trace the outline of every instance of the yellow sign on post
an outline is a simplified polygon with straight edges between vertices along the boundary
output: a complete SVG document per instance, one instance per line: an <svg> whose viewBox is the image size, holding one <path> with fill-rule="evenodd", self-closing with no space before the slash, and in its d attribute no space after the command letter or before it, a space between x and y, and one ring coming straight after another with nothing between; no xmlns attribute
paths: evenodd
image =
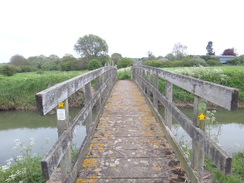
<svg viewBox="0 0 244 183"><path fill-rule="evenodd" d="M201 120L205 120L205 115L201 113L201 114L198 115L198 120L203 121Z"/></svg>
<svg viewBox="0 0 244 183"><path fill-rule="evenodd" d="M60 108L64 108L65 107L65 103L63 102L62 102L58 104L59 109Z"/></svg>

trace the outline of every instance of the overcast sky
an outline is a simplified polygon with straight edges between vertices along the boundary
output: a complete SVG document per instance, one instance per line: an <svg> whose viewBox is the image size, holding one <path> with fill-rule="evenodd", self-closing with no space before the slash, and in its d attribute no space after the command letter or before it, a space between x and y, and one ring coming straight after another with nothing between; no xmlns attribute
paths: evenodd
<svg viewBox="0 0 244 183"><path fill-rule="evenodd" d="M221 54L225 49L234 47L239 55L244 53L244 32L243 19L244 15L243 10L244 4L244 0L153 0L47 0L0 0L0 62L8 62L11 57L16 54L23 55L26 59L30 56L45 55L55 54L62 58L66 53L79 57L73 49L78 38L88 34L94 34L100 37L106 41L109 47L109 55L116 52L122 54L123 57L134 57L138 58L147 56L147 52L150 51L156 56L164 56L171 52L175 43L180 43L188 47L187 52L194 55L206 54L206 48L208 41L212 41L214 49L217 55Z"/></svg>

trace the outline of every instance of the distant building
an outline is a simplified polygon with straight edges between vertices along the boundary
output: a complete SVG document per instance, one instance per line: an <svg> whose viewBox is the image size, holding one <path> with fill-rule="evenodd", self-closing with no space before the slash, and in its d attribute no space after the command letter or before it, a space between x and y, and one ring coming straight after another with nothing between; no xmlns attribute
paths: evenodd
<svg viewBox="0 0 244 183"><path fill-rule="evenodd" d="M226 55L223 55L219 56L212 56L219 59L221 63L225 64L227 60L233 59L237 57L236 56Z"/></svg>

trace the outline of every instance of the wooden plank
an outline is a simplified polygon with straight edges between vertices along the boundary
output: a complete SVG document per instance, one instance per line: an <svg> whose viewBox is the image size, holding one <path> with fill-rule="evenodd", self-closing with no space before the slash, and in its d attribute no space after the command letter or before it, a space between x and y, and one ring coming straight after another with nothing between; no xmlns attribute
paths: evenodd
<svg viewBox="0 0 244 183"><path fill-rule="evenodd" d="M232 159L230 155L226 152L215 142L209 137L201 130L200 130L194 126L192 121L183 113L171 102L169 101L158 91L149 83L145 80L146 79L141 78L145 85L151 89L156 95L158 99L164 106L166 108L170 111L173 117L182 127L188 134L198 145L218 168L226 175L229 175L231 171L231 167ZM137 75L137 77L141 77L139 76Z"/></svg>
<svg viewBox="0 0 244 183"><path fill-rule="evenodd" d="M97 77L102 74L105 73L110 70L116 70L116 68L114 67L105 67L98 69L84 74L63 82L55 85L51 87L36 94L36 101L37 109L39 114L44 115L46 114L58 105L58 103L59 103L63 101L90 82Z"/></svg>
<svg viewBox="0 0 244 183"><path fill-rule="evenodd" d="M187 76L185 76L168 71L152 67L146 66L143 66L139 67L135 67L135 69L143 70L148 71L154 74L158 73L159 77L160 77L168 81L173 84L182 88L187 91L192 93L213 103L219 106L231 111L236 109L238 104L238 89L224 86L209 82L201 80Z"/></svg>

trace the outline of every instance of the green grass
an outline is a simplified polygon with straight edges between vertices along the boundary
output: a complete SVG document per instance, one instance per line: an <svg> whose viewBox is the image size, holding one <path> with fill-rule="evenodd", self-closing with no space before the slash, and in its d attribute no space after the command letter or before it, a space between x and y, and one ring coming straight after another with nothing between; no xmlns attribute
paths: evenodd
<svg viewBox="0 0 244 183"><path fill-rule="evenodd" d="M213 175L214 180L223 183L243 183L244 181L244 152L238 152L233 154L231 174L228 176L223 175L223 173L216 168L212 162L208 159L205 160L205 169L209 170Z"/></svg>
<svg viewBox="0 0 244 183"><path fill-rule="evenodd" d="M122 69L118 70L118 80L130 80L131 78L131 70L127 68Z"/></svg>
<svg viewBox="0 0 244 183"><path fill-rule="evenodd" d="M43 74L38 74L34 72L24 73L19 73L11 77L5 76L0 75L0 110L19 109L35 109L35 94L55 84L85 73L86 71L74 71L66 72L52 71L48 71Z"/></svg>

